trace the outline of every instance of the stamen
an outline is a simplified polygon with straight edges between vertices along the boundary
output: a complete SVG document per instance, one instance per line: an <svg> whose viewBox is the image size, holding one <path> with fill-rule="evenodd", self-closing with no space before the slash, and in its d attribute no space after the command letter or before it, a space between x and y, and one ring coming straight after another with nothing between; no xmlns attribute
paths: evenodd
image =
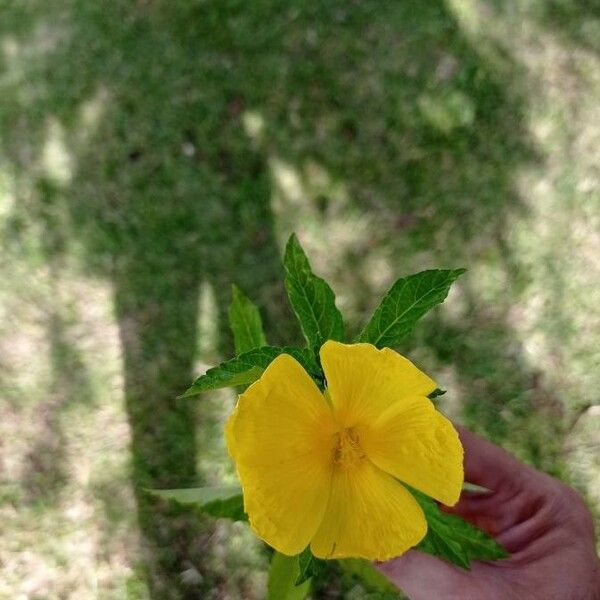
<svg viewBox="0 0 600 600"><path fill-rule="evenodd" d="M351 428L347 428L339 431L336 435L336 442L334 448L334 454L333 459L335 464L343 468L348 468L354 466L366 456L359 445L359 438L355 431Z"/></svg>

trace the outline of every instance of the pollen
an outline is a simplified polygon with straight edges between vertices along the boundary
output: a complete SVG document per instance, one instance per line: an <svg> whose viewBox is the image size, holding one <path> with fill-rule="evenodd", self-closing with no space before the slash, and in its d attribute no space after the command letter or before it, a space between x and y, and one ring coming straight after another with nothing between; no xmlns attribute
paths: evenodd
<svg viewBox="0 0 600 600"><path fill-rule="evenodd" d="M345 428L335 434L334 454L333 459L335 464L340 467L346 469L352 467L365 458L365 454L359 444L359 438L355 431L351 428Z"/></svg>

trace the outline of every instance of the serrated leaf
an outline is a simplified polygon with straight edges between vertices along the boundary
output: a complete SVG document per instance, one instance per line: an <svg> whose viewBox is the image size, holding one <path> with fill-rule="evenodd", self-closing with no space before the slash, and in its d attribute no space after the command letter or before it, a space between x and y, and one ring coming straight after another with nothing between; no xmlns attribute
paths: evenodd
<svg viewBox="0 0 600 600"><path fill-rule="evenodd" d="M486 561L506 558L508 554L491 536L459 517L442 512L434 500L415 490L411 489L411 491L419 503L425 514L428 525L428 532L424 539L417 545L417 549L444 559L464 569L469 569L471 560L479 560Z"/></svg>
<svg viewBox="0 0 600 600"><path fill-rule="evenodd" d="M484 561L491 561L506 558L509 556L508 552L486 533L458 516L439 513L443 515L443 523L451 532L452 537L460 543L467 556L469 561L477 560Z"/></svg>
<svg viewBox="0 0 600 600"><path fill-rule="evenodd" d="M291 556L287 556L275 551L271 560L269 571L267 591L267 600L302 600L307 596L310 586L310 581L308 580L297 586L295 583L299 575L300 570L299 563L299 555Z"/></svg>
<svg viewBox="0 0 600 600"><path fill-rule="evenodd" d="M237 521L246 521L247 517L244 511L242 491L240 487L198 487L196 488L157 490L147 490L153 495L168 500L172 500L185 505L192 505L202 512L217 518L228 518Z"/></svg>
<svg viewBox="0 0 600 600"><path fill-rule="evenodd" d="M250 384L259 379L266 368L278 355L285 353L291 355L302 365L313 378L319 380L321 376L319 368L311 352L307 349L302 348L286 347L279 348L266 346L243 353L210 369L196 380L179 398L191 397L207 391L228 387L232 387Z"/></svg>
<svg viewBox="0 0 600 600"><path fill-rule="evenodd" d="M326 562L313 556L309 546L302 552L298 556L299 573L294 585L298 586L310 579L321 571L325 566Z"/></svg>
<svg viewBox="0 0 600 600"><path fill-rule="evenodd" d="M292 234L286 246L284 261L284 265L286 273L285 285L290 302L299 322L309 348L317 351L326 340L330 339L344 342L344 328L342 316L335 304L335 295L327 282L313 273L309 262L296 236Z"/></svg>
<svg viewBox="0 0 600 600"><path fill-rule="evenodd" d="M434 306L443 302L453 282L466 270L464 268L454 270L433 270L425 271L397 280L386 294L367 325L359 336L358 341L371 343L380 348L397 346L400 341L412 330L419 319Z"/></svg>
<svg viewBox="0 0 600 600"><path fill-rule="evenodd" d="M230 305L228 313L230 326L234 337L234 342L236 354L238 354L249 351L255 348L263 347L267 345L260 314L257 306L236 286L232 284L232 301Z"/></svg>

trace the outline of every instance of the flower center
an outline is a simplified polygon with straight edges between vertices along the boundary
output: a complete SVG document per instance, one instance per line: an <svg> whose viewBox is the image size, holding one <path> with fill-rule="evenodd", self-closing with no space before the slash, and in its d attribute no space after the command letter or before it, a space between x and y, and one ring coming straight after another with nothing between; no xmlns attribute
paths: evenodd
<svg viewBox="0 0 600 600"><path fill-rule="evenodd" d="M346 428L341 430L335 435L334 457L334 463L342 468L349 468L355 465L366 456L359 444L359 438L355 431L351 428Z"/></svg>

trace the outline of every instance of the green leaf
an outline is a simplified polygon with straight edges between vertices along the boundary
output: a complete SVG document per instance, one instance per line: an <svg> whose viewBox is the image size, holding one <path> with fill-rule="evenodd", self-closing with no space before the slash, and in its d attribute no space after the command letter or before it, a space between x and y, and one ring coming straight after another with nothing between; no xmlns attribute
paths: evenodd
<svg viewBox="0 0 600 600"><path fill-rule="evenodd" d="M256 305L250 301L240 289L236 286L232 284L232 301L230 305L228 313L230 326L233 332L236 355L257 348L263 347L267 345L266 338L264 334L262 322L259 311Z"/></svg>
<svg viewBox="0 0 600 600"><path fill-rule="evenodd" d="M335 296L327 282L313 273L309 262L296 236L292 234L287 244L284 259L284 265L286 273L285 285L291 305L297 317L309 348L317 351L326 340L330 339L340 341L344 341L344 328L342 316L335 304Z"/></svg>
<svg viewBox="0 0 600 600"><path fill-rule="evenodd" d="M394 347L413 329L417 321L434 306L443 302L447 295L451 285L466 269L434 270L425 271L397 280L384 297L371 319L359 336L358 341L371 343L380 348L385 347Z"/></svg>
<svg viewBox="0 0 600 600"><path fill-rule="evenodd" d="M244 509L244 503L243 496L241 493L238 495L227 498L219 499L204 505L199 509L204 513L216 518L226 518L235 521L248 521L248 517Z"/></svg>
<svg viewBox="0 0 600 600"><path fill-rule="evenodd" d="M368 587L372 590L393 598L400 598L399 590L381 573L377 570L371 562L363 559L352 558L338 560L339 566L347 573L356 576Z"/></svg>
<svg viewBox="0 0 600 600"><path fill-rule="evenodd" d="M446 390L440 389L441 388L437 388L431 392L428 396L429 399L434 399L445 394L446 394Z"/></svg>
<svg viewBox="0 0 600 600"><path fill-rule="evenodd" d="M250 384L257 380L262 374L268 365L278 356L283 353L288 354L297 359L312 377L319 380L322 376L311 352L305 348L284 347L280 348L267 346L248 351L222 363L218 366L210 369L196 380L179 398L187 398L211 390Z"/></svg>
<svg viewBox="0 0 600 600"><path fill-rule="evenodd" d="M462 488L463 491L478 493L488 493L491 491L489 488L468 482L464 481Z"/></svg>
<svg viewBox="0 0 600 600"><path fill-rule="evenodd" d="M302 600L308 595L311 581L307 580L297 587L295 583L300 574L299 555L289 556L274 552L269 569L267 592L267 600Z"/></svg>
<svg viewBox="0 0 600 600"><path fill-rule="evenodd" d="M425 538L417 545L416 549L442 558L464 569L469 569L471 560L489 561L508 557L508 553L490 536L476 527L457 516L443 513L434 500L411 488L411 491L419 503L425 514L428 524L428 532Z"/></svg>
<svg viewBox="0 0 600 600"><path fill-rule="evenodd" d="M310 547L307 547L303 552L298 555L299 573L295 583L296 587L310 579L321 571L325 566L326 562L313 556Z"/></svg>
<svg viewBox="0 0 600 600"><path fill-rule="evenodd" d="M227 518L238 521L246 521L247 517L244 511L242 491L240 487L199 487L197 488L157 490L148 490L152 495L168 500L172 500L185 505L193 505L202 512L218 518Z"/></svg>

